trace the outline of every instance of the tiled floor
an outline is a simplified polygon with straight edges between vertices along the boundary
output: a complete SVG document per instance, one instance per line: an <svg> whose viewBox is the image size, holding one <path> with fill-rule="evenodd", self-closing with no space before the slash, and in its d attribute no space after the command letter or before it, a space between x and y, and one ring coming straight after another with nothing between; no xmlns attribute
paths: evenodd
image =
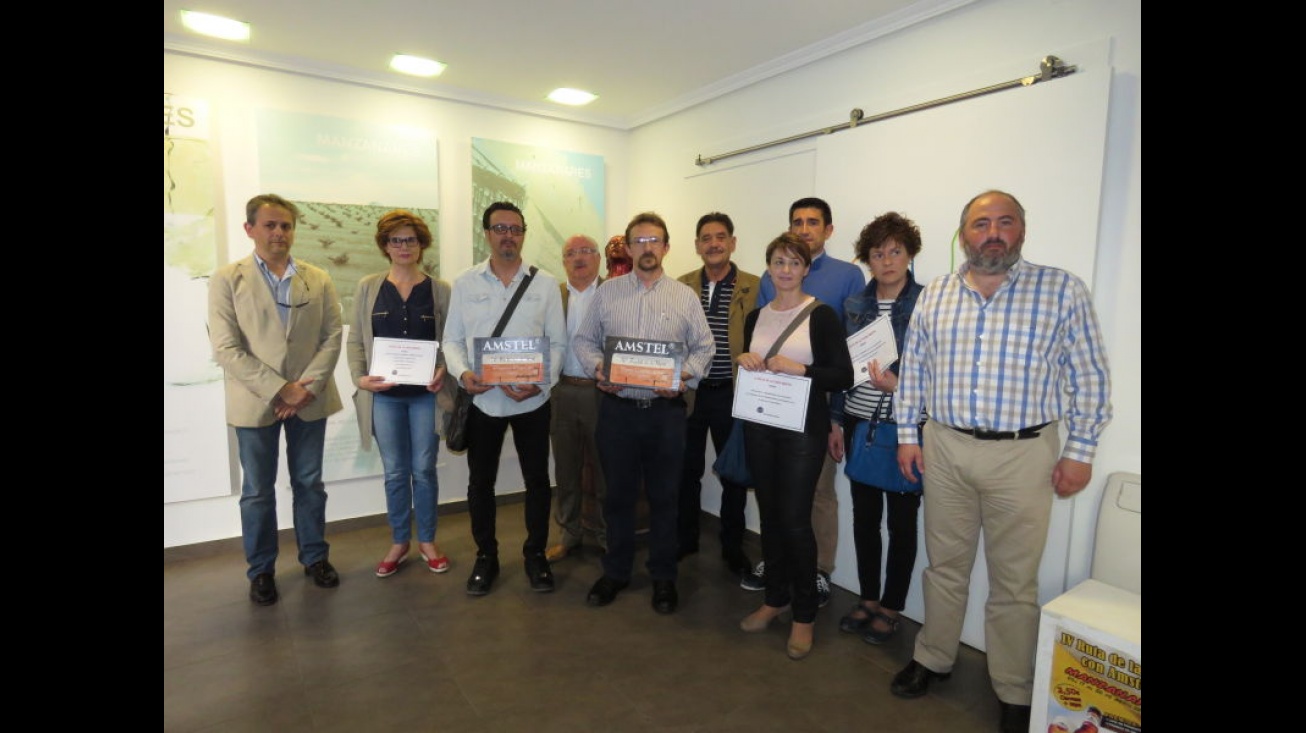
<svg viewBox="0 0 1306 733"><path fill-rule="evenodd" d="M531 732L619 732L994 731L999 708L989 684L983 653L964 646L951 680L934 683L927 697L902 701L888 692L891 676L908 662L918 625L906 620L897 638L879 648L838 630L838 620L856 596L837 587L833 601L818 616L815 648L807 659L796 662L785 657L787 622L760 634L743 634L737 622L760 603L762 594L742 590L719 558L715 518L705 514L701 553L681 561L679 612L661 617L650 608L651 586L638 555L635 579L610 607L590 608L585 593L602 572L594 550L555 564L556 593L530 592L518 555L523 535L521 503L508 503L498 513L503 573L488 596L468 597L463 588L475 555L466 513L441 515L438 541L455 565L447 575L430 574L418 557L384 580L372 574L390 541L381 516L330 527L331 559L343 578L338 589L315 588L295 561L293 536L284 531L278 577L281 600L268 608L251 604L239 540L164 550L164 730L170 733L248 731L372 732L377 731ZM759 555L753 535L749 556Z"/></svg>

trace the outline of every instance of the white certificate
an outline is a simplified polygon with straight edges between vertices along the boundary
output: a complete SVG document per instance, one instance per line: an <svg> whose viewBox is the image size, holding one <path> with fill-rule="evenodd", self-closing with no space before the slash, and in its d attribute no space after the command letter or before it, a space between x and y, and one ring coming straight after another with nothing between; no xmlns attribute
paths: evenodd
<svg viewBox="0 0 1306 733"><path fill-rule="evenodd" d="M438 341L378 337L373 339L373 351L370 366L369 375L383 377L387 383L420 385L425 386L431 382L436 368Z"/></svg>
<svg viewBox="0 0 1306 733"><path fill-rule="evenodd" d="M740 368L737 373L732 413L734 417L767 425L800 432L804 431L811 380L806 377L760 371L751 371Z"/></svg>
<svg viewBox="0 0 1306 733"><path fill-rule="evenodd" d="M853 387L871 379L869 364L872 360L878 360L880 370L888 369L898 358L893 331L888 317L880 317L867 326L846 338L854 371Z"/></svg>

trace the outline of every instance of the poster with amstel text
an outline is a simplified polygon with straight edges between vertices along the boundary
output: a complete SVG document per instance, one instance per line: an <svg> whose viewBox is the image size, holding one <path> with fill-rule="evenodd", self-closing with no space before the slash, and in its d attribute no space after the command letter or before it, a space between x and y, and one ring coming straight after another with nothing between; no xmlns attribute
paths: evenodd
<svg viewBox="0 0 1306 733"><path fill-rule="evenodd" d="M1110 731L1121 733L1141 733L1141 661L1118 650L1107 647L1063 627L1057 627L1049 691L1048 733L1096 733Z"/></svg>

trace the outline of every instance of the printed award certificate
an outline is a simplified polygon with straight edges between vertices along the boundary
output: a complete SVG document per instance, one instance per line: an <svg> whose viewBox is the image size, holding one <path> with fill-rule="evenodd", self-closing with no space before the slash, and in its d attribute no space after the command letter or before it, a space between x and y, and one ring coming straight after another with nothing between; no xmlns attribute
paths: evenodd
<svg viewBox="0 0 1306 733"><path fill-rule="evenodd" d="M609 336L605 341L603 370L609 382L618 385L659 390L679 390L681 383L681 371L686 348L684 342L663 341L616 337Z"/></svg>
<svg viewBox="0 0 1306 733"><path fill-rule="evenodd" d="M811 378L762 371L756 372L740 368L737 373L732 413L734 417L767 425L800 432L804 431Z"/></svg>
<svg viewBox="0 0 1306 733"><path fill-rule="evenodd" d="M382 377L389 383L427 386L431 382L435 371L439 344L435 341L377 337L373 341L373 350L369 375Z"/></svg>
<svg viewBox="0 0 1306 733"><path fill-rule="evenodd" d="M889 317L880 317L867 326L846 338L854 370L853 387L870 380L869 362L876 359L881 370L888 369L898 358L895 340Z"/></svg>
<svg viewBox="0 0 1306 733"><path fill-rule="evenodd" d="M547 384L550 364L550 348L548 336L530 337L479 337L474 339L474 370L478 375L482 384L489 385L524 384Z"/></svg>

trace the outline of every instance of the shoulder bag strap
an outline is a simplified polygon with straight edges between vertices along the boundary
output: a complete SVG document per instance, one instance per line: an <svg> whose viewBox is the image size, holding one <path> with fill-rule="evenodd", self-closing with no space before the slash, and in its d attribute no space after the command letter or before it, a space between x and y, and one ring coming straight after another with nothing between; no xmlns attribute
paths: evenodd
<svg viewBox="0 0 1306 733"><path fill-rule="evenodd" d="M536 266L531 266L528 274L519 285L496 326L491 337L499 337L501 334L521 298L537 271Z"/></svg>
<svg viewBox="0 0 1306 733"><path fill-rule="evenodd" d="M790 322L777 338L764 358L764 361L768 360L776 354L786 340L820 303L819 299L814 299L806 305Z"/></svg>

